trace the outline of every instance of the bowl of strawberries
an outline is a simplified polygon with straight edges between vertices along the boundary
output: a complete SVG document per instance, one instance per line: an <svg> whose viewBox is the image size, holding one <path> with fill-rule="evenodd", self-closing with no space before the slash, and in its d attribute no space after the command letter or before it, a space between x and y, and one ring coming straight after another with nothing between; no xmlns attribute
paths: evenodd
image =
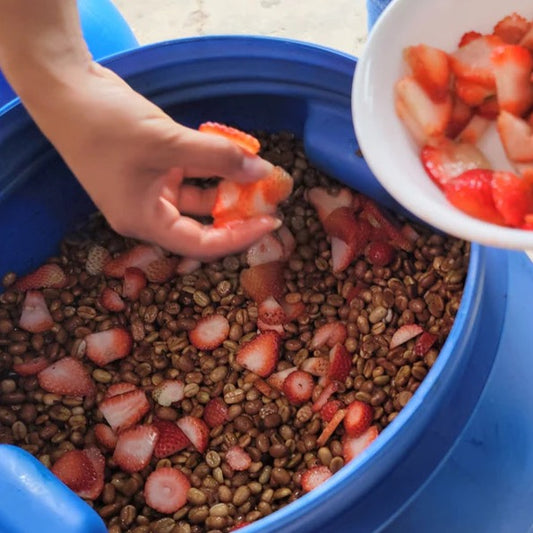
<svg viewBox="0 0 533 533"><path fill-rule="evenodd" d="M375 176L390 194L409 211L432 226L450 234L486 245L510 249L531 250L533 245L533 7L525 0L517 0L509 4L495 1L437 0L421 4L412 0L395 0L390 4L374 27L356 69L352 94L352 110L355 128L362 153Z"/></svg>

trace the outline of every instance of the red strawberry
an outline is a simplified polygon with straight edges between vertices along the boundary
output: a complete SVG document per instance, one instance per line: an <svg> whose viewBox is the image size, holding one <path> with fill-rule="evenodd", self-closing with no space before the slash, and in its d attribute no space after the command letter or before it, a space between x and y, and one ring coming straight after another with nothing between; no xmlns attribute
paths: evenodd
<svg viewBox="0 0 533 533"><path fill-rule="evenodd" d="M216 122L204 122L198 127L199 131L206 133L222 136L238 144L243 149L251 154L257 154L260 149L260 142L255 137L235 128Z"/></svg>
<svg viewBox="0 0 533 533"><path fill-rule="evenodd" d="M115 396L129 392L137 390L137 388L134 384L127 382L119 382L111 385L107 388L105 398L109 398Z"/></svg>
<svg viewBox="0 0 533 533"><path fill-rule="evenodd" d="M529 109L533 101L533 89L531 83L531 75L533 68L533 59L530 53L526 48L516 45L506 45L494 49L491 56L496 83L497 95L500 110L504 110L519 116Z"/></svg>
<svg viewBox="0 0 533 533"><path fill-rule="evenodd" d="M287 322L287 317L283 308L276 299L270 296L258 305L258 318L263 322L269 325L283 324Z"/></svg>
<svg viewBox="0 0 533 533"><path fill-rule="evenodd" d="M268 331L258 335L239 349L236 358L237 363L252 372L262 377L267 377L273 372L279 358L281 340L278 334L272 331Z"/></svg>
<svg viewBox="0 0 533 533"><path fill-rule="evenodd" d="M391 263L396 258L396 250L392 245L384 241L372 241L367 247L365 251L365 255L368 261L374 266L383 267Z"/></svg>
<svg viewBox="0 0 533 533"><path fill-rule="evenodd" d="M460 99L454 96L451 116L445 132L446 137L453 139L461 132L468 123L472 117L474 112L472 108L466 104Z"/></svg>
<svg viewBox="0 0 533 533"><path fill-rule="evenodd" d="M252 462L251 458L247 452L241 447L236 445L228 449L225 455L225 459L229 466L235 471L243 471L247 470L250 466Z"/></svg>
<svg viewBox="0 0 533 533"><path fill-rule="evenodd" d="M531 51L533 51L533 24L529 29L524 35L521 40L518 44L525 47L526 48Z"/></svg>
<svg viewBox="0 0 533 533"><path fill-rule="evenodd" d="M185 434L174 422L163 420L154 420L153 425L157 430L159 435L154 450L154 456L157 458L164 458L172 455L188 447L191 443L187 436Z"/></svg>
<svg viewBox="0 0 533 533"><path fill-rule="evenodd" d="M403 57L411 69L413 77L418 82L434 101L443 101L447 96L449 91L450 79L451 74L448 56L445 52L436 48L422 44L405 48L403 52Z"/></svg>
<svg viewBox="0 0 533 533"><path fill-rule="evenodd" d="M437 145L425 145L421 152L421 160L425 170L434 183L442 188L449 181L455 178L467 170L478 168L491 169L490 164L483 154L477 147L472 144L461 142L456 142L446 139L442 139Z"/></svg>
<svg viewBox="0 0 533 533"><path fill-rule="evenodd" d="M465 172L456 178L445 183L444 188L444 193L448 201L457 208L469 215L495 224L502 224L503 220L494 203L492 192L492 178L493 174L492 170L474 169Z"/></svg>
<svg viewBox="0 0 533 533"><path fill-rule="evenodd" d="M109 311L115 312L119 312L124 310L126 306L120 295L115 291L112 288L105 286L100 296L100 302L103 307Z"/></svg>
<svg viewBox="0 0 533 533"><path fill-rule="evenodd" d="M285 251L282 243L274 234L270 233L264 236L247 250L246 260L251 267L275 261L280 261L285 259Z"/></svg>
<svg viewBox="0 0 533 533"><path fill-rule="evenodd" d="M292 373L299 369L294 366L274 373L270 375L267 379L267 384L281 391L283 390L283 385L287 377Z"/></svg>
<svg viewBox="0 0 533 533"><path fill-rule="evenodd" d="M416 356L421 357L425 355L434 344L437 341L438 337L428 332L424 331L418 338L415 344L414 348L414 352Z"/></svg>
<svg viewBox="0 0 533 533"><path fill-rule="evenodd" d="M273 324L275 325L268 324L263 321L259 318L257 320L257 327L259 331L260 332L273 331L277 333L282 338L285 334L284 326L281 324Z"/></svg>
<svg viewBox="0 0 533 533"><path fill-rule="evenodd" d="M395 96L394 104L396 113L397 115L403 123L409 133L412 140L420 147L421 147L433 141L433 138L425 132L423 126L418 121L416 117L414 116L410 106L399 96ZM452 103L452 111L449 119L444 131L446 135L450 129L453 130L458 126L452 121L453 105Z"/></svg>
<svg viewBox="0 0 533 533"><path fill-rule="evenodd" d="M94 431L95 437L98 443L102 446L108 450L113 450L116 445L118 437L111 427L107 425L102 423L95 424Z"/></svg>
<svg viewBox="0 0 533 533"><path fill-rule="evenodd" d="M464 46L468 44L472 41L479 38L480 37L482 37L482 34L476 31L469 31L465 33L464 33L461 38L459 42L458 47L460 47Z"/></svg>
<svg viewBox="0 0 533 533"><path fill-rule="evenodd" d="M436 102L431 99L422 86L412 77L407 76L400 79L395 86L395 91L396 99L402 102L407 113L421 129L426 136L433 137L437 137L443 135L451 118L452 108L452 100L448 94L442 101Z"/></svg>
<svg viewBox="0 0 533 533"><path fill-rule="evenodd" d="M150 405L143 390L137 389L136 390L107 398L100 403L99 408L104 417L111 427L117 433L136 424L150 409Z"/></svg>
<svg viewBox="0 0 533 533"><path fill-rule="evenodd" d="M62 268L56 264L46 264L41 266L34 271L22 277L15 282L14 287L20 291L24 291L33 289L52 288L63 288L68 284L68 279Z"/></svg>
<svg viewBox="0 0 533 533"><path fill-rule="evenodd" d="M88 250L85 266L86 272L92 276L96 276L102 273L105 265L111 259L111 255L109 251L102 246L98 245L94 245Z"/></svg>
<svg viewBox="0 0 533 533"><path fill-rule="evenodd" d="M282 389L289 402L295 405L300 405L308 401L312 396L314 385L313 377L307 372L301 370L297 370L290 373L283 382Z"/></svg>
<svg viewBox="0 0 533 533"><path fill-rule="evenodd" d="M95 386L88 372L79 360L70 357L65 357L53 363L40 372L37 376L40 387L48 392L61 395L78 396L89 396L94 394L95 390Z"/></svg>
<svg viewBox="0 0 533 533"><path fill-rule="evenodd" d="M23 303L21 316L19 322L19 326L23 329L32 333L39 333L49 330L54 325L54 321L49 311L44 297L42 293L36 290L28 290Z"/></svg>
<svg viewBox="0 0 533 533"><path fill-rule="evenodd" d="M191 258L183 257L179 262L176 268L176 274L183 275L193 273L201 267L201 261Z"/></svg>
<svg viewBox="0 0 533 533"><path fill-rule="evenodd" d="M346 409L346 415L344 418L344 425L347 435L351 437L357 437L362 435L370 426L374 417L374 410L372 406L364 402L357 400L355 400L349 404Z"/></svg>
<svg viewBox="0 0 533 533"><path fill-rule="evenodd" d="M148 465L152 457L158 437L159 433L155 426L151 425L140 425L125 430L120 433L114 450L113 459L120 468L125 471L131 473L140 471Z"/></svg>
<svg viewBox="0 0 533 533"><path fill-rule="evenodd" d="M313 412L319 412L324 406L332 395L339 390L339 385L340 385L338 381L332 381L325 385L325 386L320 394L314 403L313 402L312 408Z"/></svg>
<svg viewBox="0 0 533 533"><path fill-rule="evenodd" d="M516 44L520 42L526 34L532 25L528 20L516 13L507 16L502 19L494 26L493 33L505 42L509 44Z"/></svg>
<svg viewBox="0 0 533 533"><path fill-rule="evenodd" d="M454 84L454 90L457 97L468 106L473 107L480 105L489 98L494 96L496 93L496 87L490 87L474 81L462 78L456 78Z"/></svg>
<svg viewBox="0 0 533 533"><path fill-rule="evenodd" d="M322 357L310 357L302 362L301 369L315 376L320 377L327 375L330 365L329 359Z"/></svg>
<svg viewBox="0 0 533 533"><path fill-rule="evenodd" d="M276 261L274 262L266 263L242 270L240 276L240 283L246 295L259 304L267 298L271 296L280 301L285 291L284 266L282 262Z"/></svg>
<svg viewBox="0 0 533 533"><path fill-rule="evenodd" d="M347 331L345 325L341 322L336 321L334 322L327 323L317 329L312 338L309 347L312 351L318 349L326 345L331 348L332 347L339 343L343 344L347 336Z"/></svg>
<svg viewBox="0 0 533 533"><path fill-rule="evenodd" d="M164 257L162 250L154 246L142 244L140 244L127 251L123 252L117 257L107 262L103 270L106 276L118 278L123 278L126 268L135 267L139 268L144 272L147 266L155 261Z"/></svg>
<svg viewBox="0 0 533 533"><path fill-rule="evenodd" d="M209 402L205 405L203 413L203 419L209 428L213 428L223 424L228 420L228 407L226 403L220 397L216 397L209 400Z"/></svg>
<svg viewBox="0 0 533 533"><path fill-rule="evenodd" d="M91 463L94 469L96 476L92 484L85 488L82 488L76 492L80 497L92 500L98 498L102 491L104 486L105 459L101 452L95 447L93 446L82 451L84 453Z"/></svg>
<svg viewBox="0 0 533 533"><path fill-rule="evenodd" d="M533 132L531 126L524 120L506 111L502 111L499 115L497 121L497 126L499 135L508 158L513 162L528 162L533 161Z"/></svg>
<svg viewBox="0 0 533 533"><path fill-rule="evenodd" d="M348 243L337 237L331 237L331 249L332 271L335 273L343 272L352 262L357 255L358 249L353 241Z"/></svg>
<svg viewBox="0 0 533 533"><path fill-rule="evenodd" d="M344 436L342 441L343 447L343 456L346 464L365 450L377 437L379 433L377 426L374 425L369 428L359 437L351 437L347 435Z"/></svg>
<svg viewBox="0 0 533 533"><path fill-rule="evenodd" d="M337 344L330 350L329 359L330 364L328 369L327 378L327 382L332 381L338 381L342 383L345 381L349 374L352 366L351 356L342 344Z"/></svg>
<svg viewBox="0 0 533 533"><path fill-rule="evenodd" d="M344 409L340 409L335 412L330 421L327 423L322 432L317 439L317 446L320 447L324 446L344 419L346 412Z"/></svg>
<svg viewBox="0 0 533 533"><path fill-rule="evenodd" d="M158 512L166 514L171 514L177 511L187 503L187 493L191 487L190 483L186 475L175 468L169 467L163 467L155 470L150 474L146 480L144 488L144 497L147 505Z"/></svg>
<svg viewBox="0 0 533 533"><path fill-rule="evenodd" d="M495 205L502 216L506 224L518 227L523 224L525 215L533 211L533 191L532 186L523 179L510 172L499 172L495 171L492 180L492 193Z"/></svg>
<svg viewBox="0 0 533 533"><path fill-rule="evenodd" d="M288 260L294 251L296 247L296 241L290 230L286 226L282 225L277 231L276 233L283 246L283 260Z"/></svg>
<svg viewBox="0 0 533 533"><path fill-rule="evenodd" d="M178 262L178 259L174 257L162 257L148 264L143 270L148 281L154 283L165 283L177 275L176 270Z"/></svg>
<svg viewBox="0 0 533 533"><path fill-rule="evenodd" d="M353 199L353 194L349 189L345 188L340 189L335 195L325 188L321 187L315 187L307 190L307 198L316 211L321 222L323 223L334 210L341 207L351 207Z"/></svg>
<svg viewBox="0 0 533 533"><path fill-rule="evenodd" d="M330 400L322 407L320 411L320 415L323 421L330 422L337 411L338 411L344 407L344 403L339 400Z"/></svg>
<svg viewBox="0 0 533 533"><path fill-rule="evenodd" d="M108 330L95 332L90 334L85 337L86 347L86 354L89 359L99 366L104 366L111 362L125 357L130 354L133 341L131 335L127 330L120 328L113 328Z"/></svg>
<svg viewBox="0 0 533 533"><path fill-rule="evenodd" d="M169 406L176 402L181 401L184 397L184 393L185 385L182 381L174 379L164 379L152 390L152 397L156 403L162 406Z"/></svg>
<svg viewBox="0 0 533 533"><path fill-rule="evenodd" d="M353 208L350 206L336 208L332 211L323 222L324 229L329 236L338 238L349 244L356 236L358 231L358 227Z"/></svg>
<svg viewBox="0 0 533 533"><path fill-rule="evenodd" d="M396 330L391 339L390 344L390 350L402 344L419 335L424 331L422 327L416 324L405 324Z"/></svg>
<svg viewBox="0 0 533 533"><path fill-rule="evenodd" d="M74 449L66 452L55 462L51 469L52 473L58 477L62 482L75 492L82 491L92 486L95 482L97 478L97 474L92 462L86 454L81 450Z"/></svg>
<svg viewBox="0 0 533 533"><path fill-rule="evenodd" d="M316 466L306 470L302 475L301 479L301 483L303 491L307 493L313 490L326 481L330 478L333 474L330 469L326 466L320 465L322 466Z"/></svg>
<svg viewBox="0 0 533 533"><path fill-rule="evenodd" d="M476 144L483 136L491 125L491 120L480 115L476 114L472 118L462 131L460 133L457 138L458 141L464 143L470 143L470 145Z"/></svg>
<svg viewBox="0 0 533 533"><path fill-rule="evenodd" d="M13 364L13 371L22 376L28 376L37 374L49 366L51 363L47 358L42 356L38 356L24 361L20 363Z"/></svg>
<svg viewBox="0 0 533 533"><path fill-rule="evenodd" d="M193 416L184 416L177 421L177 424L193 445L198 452L203 453L207 449L209 434L209 429L205 422L201 419Z"/></svg>
<svg viewBox="0 0 533 533"><path fill-rule="evenodd" d="M476 108L476 113L480 116L489 120L496 120L498 116L500 111L497 97L495 96L484 101L481 105Z"/></svg>
<svg viewBox="0 0 533 533"><path fill-rule="evenodd" d="M190 342L197 348L201 350L213 350L220 346L228 337L230 329L230 324L225 316L218 314L211 314L200 319L192 330L188 333Z"/></svg>
<svg viewBox="0 0 533 533"><path fill-rule="evenodd" d="M147 280L143 271L136 267L129 267L125 269L124 274L123 286L122 291L123 297L131 301L138 301L141 291L147 286Z"/></svg>

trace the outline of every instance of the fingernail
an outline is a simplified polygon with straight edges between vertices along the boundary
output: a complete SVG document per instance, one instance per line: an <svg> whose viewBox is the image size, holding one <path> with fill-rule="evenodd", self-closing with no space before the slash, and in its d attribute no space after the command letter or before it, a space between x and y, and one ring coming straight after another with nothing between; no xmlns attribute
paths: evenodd
<svg viewBox="0 0 533 533"><path fill-rule="evenodd" d="M282 226L282 222L280 219L273 217L261 217L260 220L261 222L272 226L272 230L274 231L278 229Z"/></svg>
<svg viewBox="0 0 533 533"><path fill-rule="evenodd" d="M246 155L243 159L242 167L243 177L248 181L257 181L266 177L272 172L273 166L271 163L263 159L258 156Z"/></svg>

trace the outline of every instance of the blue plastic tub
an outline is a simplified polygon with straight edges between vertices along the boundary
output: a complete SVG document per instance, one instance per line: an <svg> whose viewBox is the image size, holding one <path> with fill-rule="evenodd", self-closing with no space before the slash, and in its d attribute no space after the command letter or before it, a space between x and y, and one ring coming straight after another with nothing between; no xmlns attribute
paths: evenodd
<svg viewBox="0 0 533 533"><path fill-rule="evenodd" d="M84 37L94 58L100 59L115 53L138 47L138 43L128 24L110 0L78 0L78 6ZM14 92L0 71L0 108L5 104L16 97Z"/></svg>
<svg viewBox="0 0 533 533"><path fill-rule="evenodd" d="M434 367L406 407L366 451L319 488L281 510L248 527L248 532L307 532L468 533L527 533L533 522L533 425L529 421L533 406L531 350L530 301L533 294L533 270L525 254L498 251L473 244L463 300L453 328ZM321 47L283 40L246 37L206 37L147 46L110 59L107 64L182 123L194 126L207 119L233 123L245 129L290 130L303 138L309 158L329 174L394 208L395 204L377 183L363 160L355 155L357 147L350 114L350 93L356 59ZM59 241L68 229L84 220L94 207L19 105L0 113L0 275L11 269L28 271L54 252ZM54 479L35 459L18 449L0 445L0 531L8 533L104 532L106 528L95 513ZM18 507L33 510L23 514L12 511ZM68 530L62 520L69 518Z"/></svg>

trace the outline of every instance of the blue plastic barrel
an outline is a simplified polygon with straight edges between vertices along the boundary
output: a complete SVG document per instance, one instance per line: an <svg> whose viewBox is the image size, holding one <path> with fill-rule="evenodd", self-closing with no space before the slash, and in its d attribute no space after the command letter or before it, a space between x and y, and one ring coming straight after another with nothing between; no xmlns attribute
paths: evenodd
<svg viewBox="0 0 533 533"><path fill-rule="evenodd" d="M137 47L138 43L128 24L110 0L78 0L78 7L84 36L92 54L95 59L100 59L115 53ZM0 107L16 97L14 92L0 71Z"/></svg>
<svg viewBox="0 0 533 533"><path fill-rule="evenodd" d="M367 14L367 26L370 31L385 8L390 4L392 0L366 0Z"/></svg>
<svg viewBox="0 0 533 533"><path fill-rule="evenodd" d="M533 407L531 347L533 343L530 307L533 295L533 269L525 254L494 250L473 244L464 295L454 326L436 362L409 403L371 446L317 489L246 529L250 533L340 532L345 533L527 533L533 522L533 425L530 420ZM356 156L357 144L351 118L351 88L355 58L313 45L277 39L244 37L203 37L148 46L119 55L105 62L133 86L181 122L194 127L206 120L227 122L245 129L290 130L303 139L309 159L330 175L394 208L398 207L379 185L362 159ZM0 112L0 276L10 269L25 273L54 253L62 236L94 210L93 205L19 104ZM106 532L102 521L81 499L64 496L63 487L32 457L6 445L0 447L0 531L19 533L63 531L62 516L72 517L69 533ZM58 507L56 513L45 494L53 494ZM17 512L22 507L32 509L32 513ZM44 521L36 511L42 504Z"/></svg>

